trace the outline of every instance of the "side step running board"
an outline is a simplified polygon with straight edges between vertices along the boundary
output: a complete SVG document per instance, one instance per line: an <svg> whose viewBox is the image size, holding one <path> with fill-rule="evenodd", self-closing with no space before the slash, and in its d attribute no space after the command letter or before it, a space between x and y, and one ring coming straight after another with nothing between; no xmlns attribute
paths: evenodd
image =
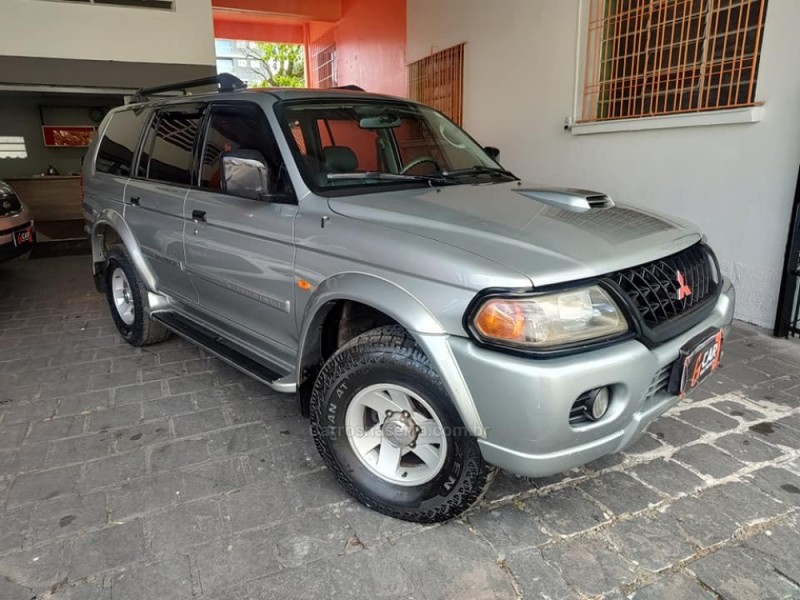
<svg viewBox="0 0 800 600"><path fill-rule="evenodd" d="M178 335L200 346L218 358L277 391L284 393L293 393L297 387L286 382L287 374L280 372L277 368L266 365L241 352L223 338L204 328L173 312L161 311L152 313L151 317Z"/></svg>

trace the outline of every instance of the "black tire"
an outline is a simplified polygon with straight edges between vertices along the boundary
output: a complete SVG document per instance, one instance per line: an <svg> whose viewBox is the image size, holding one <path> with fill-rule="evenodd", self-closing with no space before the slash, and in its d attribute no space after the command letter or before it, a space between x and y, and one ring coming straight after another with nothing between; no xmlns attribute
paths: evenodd
<svg viewBox="0 0 800 600"><path fill-rule="evenodd" d="M134 346L142 346L154 344L164 341L170 337L170 331L160 324L152 320L147 314L148 302L147 290L133 265L129 255L124 247L116 246L108 251L104 272L106 287L106 294L112 317L121 336L130 344ZM134 307L134 317L132 325L126 324L121 317L114 302L112 286L113 273L118 269L122 270L130 285L131 297Z"/></svg>
<svg viewBox="0 0 800 600"><path fill-rule="evenodd" d="M477 502L487 487L495 470L484 462L475 438L467 432L439 377L426 356L407 332L399 326L388 326L369 331L348 342L327 361L316 380L310 403L312 430L316 446L325 463L345 489L365 506L392 517L422 523L442 522L457 516ZM379 383L402 385L422 397L434 409L446 432L447 452L442 468L431 481L414 486L397 485L383 479L368 469L355 454L347 437L345 418L347 407L360 390Z"/></svg>

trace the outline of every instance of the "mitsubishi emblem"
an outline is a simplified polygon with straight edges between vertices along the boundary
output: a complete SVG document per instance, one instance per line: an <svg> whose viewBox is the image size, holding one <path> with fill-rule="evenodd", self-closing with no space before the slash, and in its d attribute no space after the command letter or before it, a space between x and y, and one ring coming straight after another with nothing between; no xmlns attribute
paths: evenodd
<svg viewBox="0 0 800 600"><path fill-rule="evenodd" d="M685 283L684 274L679 270L676 271L677 276L677 280L679 287L677 294L677 299L682 300L691 295L692 293L691 287Z"/></svg>

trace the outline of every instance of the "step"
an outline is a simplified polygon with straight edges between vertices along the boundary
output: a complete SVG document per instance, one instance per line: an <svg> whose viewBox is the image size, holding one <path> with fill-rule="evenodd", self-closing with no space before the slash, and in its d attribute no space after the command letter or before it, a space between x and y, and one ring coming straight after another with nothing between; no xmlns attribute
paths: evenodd
<svg viewBox="0 0 800 600"><path fill-rule="evenodd" d="M238 348L236 344L197 324L177 313L172 311L161 311L152 313L151 317L176 334L196 344L215 356L253 378L278 391L285 393L294 391L294 386L288 386L286 382L290 374L277 367L253 358Z"/></svg>

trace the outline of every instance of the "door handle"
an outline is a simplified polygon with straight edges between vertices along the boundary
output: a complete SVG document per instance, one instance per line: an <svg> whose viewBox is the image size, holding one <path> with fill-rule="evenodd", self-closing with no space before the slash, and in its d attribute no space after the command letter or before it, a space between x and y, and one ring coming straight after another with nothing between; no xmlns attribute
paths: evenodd
<svg viewBox="0 0 800 600"><path fill-rule="evenodd" d="M196 222L200 221L205 222L206 220L206 211L196 209L192 211L192 220Z"/></svg>
<svg viewBox="0 0 800 600"><path fill-rule="evenodd" d="M131 205L138 206L140 205L140 197L138 196L131 196L129 200Z"/></svg>

